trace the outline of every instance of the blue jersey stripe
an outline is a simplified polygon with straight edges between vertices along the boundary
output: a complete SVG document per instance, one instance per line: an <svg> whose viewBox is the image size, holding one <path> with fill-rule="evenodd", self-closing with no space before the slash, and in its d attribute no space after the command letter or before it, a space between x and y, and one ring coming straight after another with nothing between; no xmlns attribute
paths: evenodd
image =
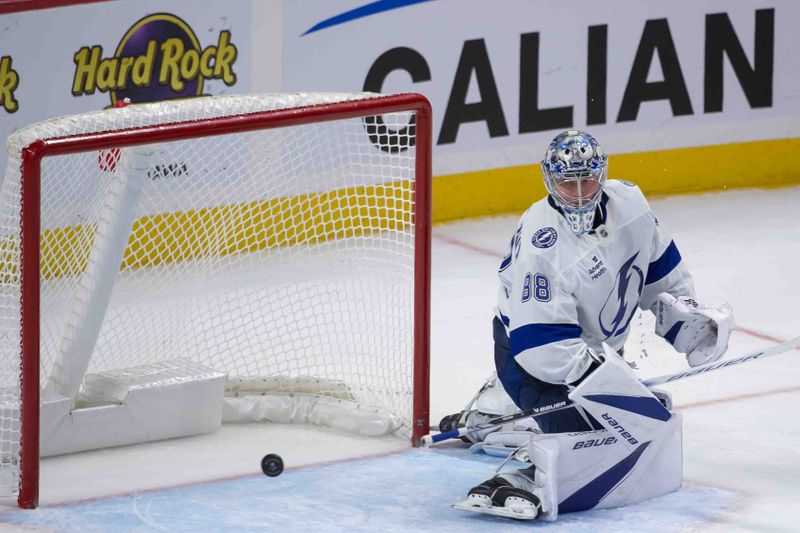
<svg viewBox="0 0 800 533"><path fill-rule="evenodd" d="M681 256L674 242L673 240L658 259L649 264L645 285L648 285L657 282L669 274L681 261Z"/></svg>
<svg viewBox="0 0 800 533"><path fill-rule="evenodd" d="M562 323L558 324L538 323L521 326L511 331L511 352L513 357L526 350L567 339L580 338L582 331L581 327L576 324L568 324Z"/></svg>

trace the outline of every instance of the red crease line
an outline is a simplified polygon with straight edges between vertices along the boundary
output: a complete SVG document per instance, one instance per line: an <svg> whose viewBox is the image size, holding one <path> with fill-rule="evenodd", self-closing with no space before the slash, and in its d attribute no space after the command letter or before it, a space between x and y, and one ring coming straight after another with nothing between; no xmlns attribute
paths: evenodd
<svg viewBox="0 0 800 533"><path fill-rule="evenodd" d="M473 245L439 233L435 233L434 236L437 239L453 245L457 246L485 255L500 259L502 258L502 253L498 253L495 251Z"/></svg>

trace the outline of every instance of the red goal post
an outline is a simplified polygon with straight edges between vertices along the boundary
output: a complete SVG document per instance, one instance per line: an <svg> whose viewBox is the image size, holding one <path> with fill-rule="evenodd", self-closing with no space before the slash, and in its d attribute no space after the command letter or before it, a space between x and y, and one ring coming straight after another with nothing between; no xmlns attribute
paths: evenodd
<svg viewBox="0 0 800 533"><path fill-rule="evenodd" d="M429 422L430 225L431 217L431 112L429 102L419 94L400 94L387 96L373 95L333 102L314 103L275 109L121 128L36 139L21 149L19 261L17 278L13 264L5 268L4 278L19 283L19 362L19 440L18 465L14 466L14 443L3 453L12 457L5 461L18 470L18 502L22 508L32 508L38 505L40 441L40 390L45 376L41 375L40 328L43 254L42 201L41 179L43 164L51 158L72 154L91 153L97 166L97 151L207 138L354 119L362 119L364 132L392 136L397 130L386 130L381 117L389 114L410 113L414 119L404 128L413 140L400 148L390 145L381 149L389 156L403 149L413 148L413 210L411 217L413 228L413 400L410 435L415 445L428 430ZM365 162L348 163L362 169L371 169L376 156L360 152L353 159ZM375 229L359 229L348 233L362 235L395 227L398 223L382 224ZM376 209L374 204L359 207L361 213ZM0 251L7 257L15 243ZM377 203L382 210L391 201L382 200ZM358 185L359 191L376 187ZM17 438L13 432L5 438Z"/></svg>

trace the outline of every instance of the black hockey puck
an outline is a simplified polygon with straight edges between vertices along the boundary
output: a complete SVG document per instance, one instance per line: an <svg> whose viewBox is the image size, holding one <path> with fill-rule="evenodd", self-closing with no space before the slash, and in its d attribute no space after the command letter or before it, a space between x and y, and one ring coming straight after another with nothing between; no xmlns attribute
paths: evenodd
<svg viewBox="0 0 800 533"><path fill-rule="evenodd" d="M270 477L275 477L279 475L283 472L284 466L282 458L279 455L270 453L264 456L261 461L261 467L264 474Z"/></svg>

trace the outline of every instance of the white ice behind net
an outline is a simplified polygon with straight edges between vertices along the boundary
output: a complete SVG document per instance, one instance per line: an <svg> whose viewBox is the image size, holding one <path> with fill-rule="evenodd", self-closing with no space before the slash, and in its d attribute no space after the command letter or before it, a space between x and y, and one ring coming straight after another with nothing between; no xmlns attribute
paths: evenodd
<svg viewBox="0 0 800 533"><path fill-rule="evenodd" d="M159 144L149 158L147 178L135 206L136 219L88 367L90 373L185 357L236 378L275 377L311 377L344 382L356 402L392 412L401 426L410 427L413 391L414 207L415 150L380 150L370 139L360 118ZM1 477L15 469L19 432L20 299L19 275L20 148L38 139L357 99L375 95L298 94L209 98L114 109L36 124L15 134L8 142L9 166L0 193L0 283L0 429ZM86 263L114 177L95 152L45 158L42 169L41 222L41 386L52 373ZM409 113L383 115L388 130L401 131L409 123Z"/></svg>

